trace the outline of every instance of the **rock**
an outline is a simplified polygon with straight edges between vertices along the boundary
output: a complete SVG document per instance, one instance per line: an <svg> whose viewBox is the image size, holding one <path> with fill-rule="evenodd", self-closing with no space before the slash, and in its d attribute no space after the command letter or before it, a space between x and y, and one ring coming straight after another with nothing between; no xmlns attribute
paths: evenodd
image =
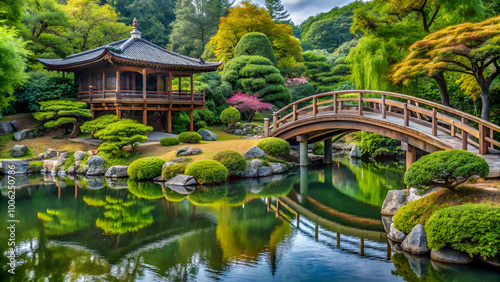
<svg viewBox="0 0 500 282"><path fill-rule="evenodd" d="M234 134L239 135L243 135L244 133L242 129L236 129L234 132Z"/></svg>
<svg viewBox="0 0 500 282"><path fill-rule="evenodd" d="M88 176L95 176L102 175L106 173L106 168L104 164L104 158L99 156L92 156L87 159L88 170L86 174Z"/></svg>
<svg viewBox="0 0 500 282"><path fill-rule="evenodd" d="M62 157L67 158L69 154L68 153L67 151L58 151L57 154L58 157Z"/></svg>
<svg viewBox="0 0 500 282"><path fill-rule="evenodd" d="M127 179L123 178L105 178L110 188L115 189L127 189L128 187L128 183Z"/></svg>
<svg viewBox="0 0 500 282"><path fill-rule="evenodd" d="M390 226L390 231L387 236L387 237L393 241L397 242L401 242L405 239L406 235L404 232L398 230L394 227L394 223L393 222Z"/></svg>
<svg viewBox="0 0 500 282"><path fill-rule="evenodd" d="M36 160L43 160L44 156L44 153L40 153L37 157Z"/></svg>
<svg viewBox="0 0 500 282"><path fill-rule="evenodd" d="M67 173L69 175L74 175L76 173L75 168L75 166L72 166L68 168Z"/></svg>
<svg viewBox="0 0 500 282"><path fill-rule="evenodd" d="M152 179L153 182L158 182L159 184L163 184L163 180L161 175L158 176Z"/></svg>
<svg viewBox="0 0 500 282"><path fill-rule="evenodd" d="M46 173L50 173L53 171L58 171L61 165L63 165L65 162L65 158L61 158L63 157L59 158L54 158L46 160L44 160L43 169L45 172Z"/></svg>
<svg viewBox="0 0 500 282"><path fill-rule="evenodd" d="M90 156L94 156L95 155L94 150L90 150L86 153Z"/></svg>
<svg viewBox="0 0 500 282"><path fill-rule="evenodd" d="M14 134L13 139L16 141L20 141L25 139L32 138L33 136L29 129L24 129L15 133Z"/></svg>
<svg viewBox="0 0 500 282"><path fill-rule="evenodd" d="M190 194L195 191L196 187L194 186L186 186L170 185L166 185L166 188L164 189L170 189L180 194L185 195ZM164 194L165 196L165 191Z"/></svg>
<svg viewBox="0 0 500 282"><path fill-rule="evenodd" d="M46 149L44 153L44 159L49 159L57 156L57 151L53 149L49 149L51 148L47 149Z"/></svg>
<svg viewBox="0 0 500 282"><path fill-rule="evenodd" d="M246 178L257 177L259 168L262 166L262 160L258 159L254 159L250 161L247 161L247 168L244 172L240 174L240 176Z"/></svg>
<svg viewBox="0 0 500 282"><path fill-rule="evenodd" d="M272 169L268 166L263 166L258 169L258 175L259 177L263 177L268 176L272 174Z"/></svg>
<svg viewBox="0 0 500 282"><path fill-rule="evenodd" d="M249 148L244 154L245 159L249 159L263 157L265 156L265 152L261 149L256 146L252 146L254 147Z"/></svg>
<svg viewBox="0 0 500 282"><path fill-rule="evenodd" d="M87 188L92 189L101 189L105 187L105 182L104 178L97 176L88 176L87 179Z"/></svg>
<svg viewBox="0 0 500 282"><path fill-rule="evenodd" d="M24 155L28 152L28 147L26 145L22 145L16 144L18 145L13 145L15 146L11 149L10 156L15 157L20 157Z"/></svg>
<svg viewBox="0 0 500 282"><path fill-rule="evenodd" d="M467 264L473 261L473 257L472 259L468 254L449 248L444 248L446 249L438 250L434 250L434 248L431 252L431 259L436 261L448 263L463 264Z"/></svg>
<svg viewBox="0 0 500 282"><path fill-rule="evenodd" d="M391 240L388 240L388 241L390 245L392 250L397 253L402 253L404 252L403 249L402 249L400 244Z"/></svg>
<svg viewBox="0 0 500 282"><path fill-rule="evenodd" d="M422 224L417 224L413 229L406 237L403 242L401 246L402 246L403 250L410 252L410 253L420 255L429 253L429 250L427 246L427 239L424 228Z"/></svg>
<svg viewBox="0 0 500 282"><path fill-rule="evenodd" d="M393 216L388 216L382 215L381 217L385 232L388 233L390 232L390 227L393 221L393 219L392 221Z"/></svg>
<svg viewBox="0 0 500 282"><path fill-rule="evenodd" d="M191 176L184 175L182 174L178 174L178 175L166 182L165 183L168 187L173 186L191 186L198 185L197 181Z"/></svg>
<svg viewBox="0 0 500 282"><path fill-rule="evenodd" d="M0 122L0 135L6 135L13 131L14 131L14 129L11 124L11 123L7 121L5 122Z"/></svg>
<svg viewBox="0 0 500 282"><path fill-rule="evenodd" d="M2 167L4 174L9 174L10 171L14 171L14 174L26 174L29 166L29 162L25 160L9 159L5 159L3 160L2 161Z"/></svg>
<svg viewBox="0 0 500 282"><path fill-rule="evenodd" d="M89 167L88 165L83 165L85 166L79 166L76 172L78 174L86 175L87 171L88 171Z"/></svg>
<svg viewBox="0 0 500 282"><path fill-rule="evenodd" d="M350 156L352 158L361 158L362 156L361 149L361 145L356 145L351 149Z"/></svg>
<svg viewBox="0 0 500 282"><path fill-rule="evenodd" d="M427 276L429 263L430 263L430 259L426 256L416 256L406 252L404 252L404 256L408 259L410 266L416 275L421 278Z"/></svg>
<svg viewBox="0 0 500 282"><path fill-rule="evenodd" d="M171 165L183 163L186 163L185 159L187 159L191 160L191 158L176 158L169 160L170 161L164 163L162 167L162 170Z"/></svg>
<svg viewBox="0 0 500 282"><path fill-rule="evenodd" d="M21 126L19 122L17 120L13 120L11 121L10 122L10 123L15 131L19 131L21 130Z"/></svg>
<svg viewBox="0 0 500 282"><path fill-rule="evenodd" d="M202 152L202 150L198 148L195 148L190 146L186 146L177 150L175 155L176 157L180 156L184 156L201 154Z"/></svg>
<svg viewBox="0 0 500 282"><path fill-rule="evenodd" d="M76 151L74 154L75 161L79 161L83 160L86 156L87 154L85 152L81 151Z"/></svg>
<svg viewBox="0 0 500 282"><path fill-rule="evenodd" d="M285 164L277 162L271 162L270 165L272 172L272 173L277 174L283 173L287 171L288 171L288 167Z"/></svg>
<svg viewBox="0 0 500 282"><path fill-rule="evenodd" d="M116 165L111 167L106 171L105 176L107 178L123 178L128 177L127 171L128 169L128 165Z"/></svg>
<svg viewBox="0 0 500 282"><path fill-rule="evenodd" d="M432 189L426 193L420 195L418 189L411 187L407 199L407 201L408 203L426 196L433 192L438 191L445 188L437 187Z"/></svg>
<svg viewBox="0 0 500 282"><path fill-rule="evenodd" d="M217 137L217 134L207 129L204 130L200 132L199 133L204 141L216 141Z"/></svg>
<svg viewBox="0 0 500 282"><path fill-rule="evenodd" d="M407 196L405 190L389 190L382 206L381 213L383 215L393 215L403 206L407 204Z"/></svg>

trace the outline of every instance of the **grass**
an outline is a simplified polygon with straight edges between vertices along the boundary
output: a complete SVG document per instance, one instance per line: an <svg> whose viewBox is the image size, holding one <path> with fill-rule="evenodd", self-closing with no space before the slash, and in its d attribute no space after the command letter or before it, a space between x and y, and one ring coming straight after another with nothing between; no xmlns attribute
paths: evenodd
<svg viewBox="0 0 500 282"><path fill-rule="evenodd" d="M222 141L235 140L242 139L242 136L231 134L224 132L225 125L219 125L217 126L212 126L208 127L208 129L216 134L217 134L217 141Z"/></svg>
<svg viewBox="0 0 500 282"><path fill-rule="evenodd" d="M75 162L74 151L68 151L68 156L65 161L63 170L66 171L70 168L68 167L74 166L75 164Z"/></svg>

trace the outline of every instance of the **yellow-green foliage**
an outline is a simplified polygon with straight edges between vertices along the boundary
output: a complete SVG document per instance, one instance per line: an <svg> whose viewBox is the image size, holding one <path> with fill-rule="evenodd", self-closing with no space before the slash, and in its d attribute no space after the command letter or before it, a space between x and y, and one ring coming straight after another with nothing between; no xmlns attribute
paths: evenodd
<svg viewBox="0 0 500 282"><path fill-rule="evenodd" d="M34 172L40 172L43 167L44 162L42 161L31 161L29 164L28 170L33 173Z"/></svg>
<svg viewBox="0 0 500 282"><path fill-rule="evenodd" d="M246 160L243 155L233 150L226 150L217 152L213 155L212 159L221 163L227 168L229 175L238 175L247 169L247 165Z"/></svg>
<svg viewBox="0 0 500 282"><path fill-rule="evenodd" d="M495 256L500 254L500 207L492 206L481 204L464 204L464 205L449 207L438 211L429 218L425 226L429 248L438 250L448 246L460 251L467 252L470 256L479 255L486 258Z"/></svg>
<svg viewBox="0 0 500 282"><path fill-rule="evenodd" d="M163 181L167 181L173 178L179 174L184 174L185 171L187 166L187 165L182 163L180 164L176 164L170 165L166 167L162 170L162 179Z"/></svg>
<svg viewBox="0 0 500 282"><path fill-rule="evenodd" d="M240 121L241 117L240 111L233 107L229 107L231 108L224 109L221 113L220 117L222 122L228 125L228 127L233 124L239 121Z"/></svg>
<svg viewBox="0 0 500 282"><path fill-rule="evenodd" d="M147 140L146 134L152 131L154 129L150 126L147 126L130 119L121 119L113 123L108 124L105 128L100 130L96 132L94 136L107 141L99 146L99 150L112 153L117 151L117 149L121 150L124 146L131 145L134 147L139 143L144 142Z"/></svg>
<svg viewBox="0 0 500 282"><path fill-rule="evenodd" d="M97 118L93 120L85 122L80 128L82 132L95 132L101 129L103 129L108 125L117 121L118 121L118 119L115 114L111 114L109 115L104 115Z"/></svg>
<svg viewBox="0 0 500 282"><path fill-rule="evenodd" d="M180 142L178 138L174 137L168 137L160 140L160 144L163 146L169 146L178 145Z"/></svg>
<svg viewBox="0 0 500 282"><path fill-rule="evenodd" d="M184 174L193 176L197 181L198 183L203 184L221 183L226 181L228 176L228 171L226 167L219 162L212 160L198 160L188 165Z"/></svg>
<svg viewBox="0 0 500 282"><path fill-rule="evenodd" d="M257 145L258 148L262 149L265 153L275 157L284 158L289 158L290 154L291 147L290 147L289 143L282 139L274 137L269 137L260 141Z"/></svg>
<svg viewBox="0 0 500 282"><path fill-rule="evenodd" d="M165 162L163 159L154 157L146 157L148 158L143 158L136 160L130 164L128 168L127 173L130 179L143 180L147 180L152 179L162 174L162 167Z"/></svg>
<svg viewBox="0 0 500 282"><path fill-rule="evenodd" d="M178 139L180 142L187 143L199 143L202 139L201 135L195 132L183 132L178 135Z"/></svg>
<svg viewBox="0 0 500 282"><path fill-rule="evenodd" d="M185 199L187 195L178 193L177 192L167 187L164 188L163 189L163 194L168 201L173 202L179 202Z"/></svg>
<svg viewBox="0 0 500 282"><path fill-rule="evenodd" d="M40 110L33 114L34 118L38 120L49 120L43 125L48 128L59 126L66 124L73 123L77 121L81 121L84 119L92 117L90 109L85 109L88 105L84 102L79 102L68 100L52 100L40 102Z"/></svg>

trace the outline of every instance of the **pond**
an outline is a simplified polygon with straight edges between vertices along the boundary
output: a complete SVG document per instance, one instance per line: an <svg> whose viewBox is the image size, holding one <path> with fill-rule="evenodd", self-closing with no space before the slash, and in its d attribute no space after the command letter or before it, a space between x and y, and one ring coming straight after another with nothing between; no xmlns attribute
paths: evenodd
<svg viewBox="0 0 500 282"><path fill-rule="evenodd" d="M15 216L17 220L15 236L19 262L13 275L8 273L7 249L8 233L5 228L8 222L6 179L2 182L0 213L0 250L1 280L22 281L30 280L65 281L77 280L94 281L169 281L173 280L212 281L330 280L411 281L419 280L498 281L500 276L499 270L482 265L458 266L438 264L426 258L414 257L396 252L388 245L379 210L389 189L404 189L402 181L403 167L397 163L362 163L341 155L336 157L333 165L293 169L289 174L267 178L233 181L224 186L208 190L200 189L186 196L154 183L138 183L126 180L108 181L102 178L75 179L36 175L17 179ZM281 216L276 216L277 206Z"/></svg>

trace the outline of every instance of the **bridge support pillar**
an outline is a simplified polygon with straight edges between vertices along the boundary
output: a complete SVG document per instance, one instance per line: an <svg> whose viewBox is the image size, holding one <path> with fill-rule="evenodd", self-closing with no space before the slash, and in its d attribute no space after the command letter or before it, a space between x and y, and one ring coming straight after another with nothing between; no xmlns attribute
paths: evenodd
<svg viewBox="0 0 500 282"><path fill-rule="evenodd" d="M324 158L323 162L326 164L331 164L332 162L332 153L333 155L332 148L332 138L327 138L329 139L324 140Z"/></svg>
<svg viewBox="0 0 500 282"><path fill-rule="evenodd" d="M416 161L416 147L408 144L406 146L406 170L409 168L412 163ZM405 146L402 146L402 150L403 148Z"/></svg>
<svg viewBox="0 0 500 282"><path fill-rule="evenodd" d="M297 140L300 144L300 166L307 166L308 164L308 147L307 136L306 136L300 135L302 136L297 136Z"/></svg>

